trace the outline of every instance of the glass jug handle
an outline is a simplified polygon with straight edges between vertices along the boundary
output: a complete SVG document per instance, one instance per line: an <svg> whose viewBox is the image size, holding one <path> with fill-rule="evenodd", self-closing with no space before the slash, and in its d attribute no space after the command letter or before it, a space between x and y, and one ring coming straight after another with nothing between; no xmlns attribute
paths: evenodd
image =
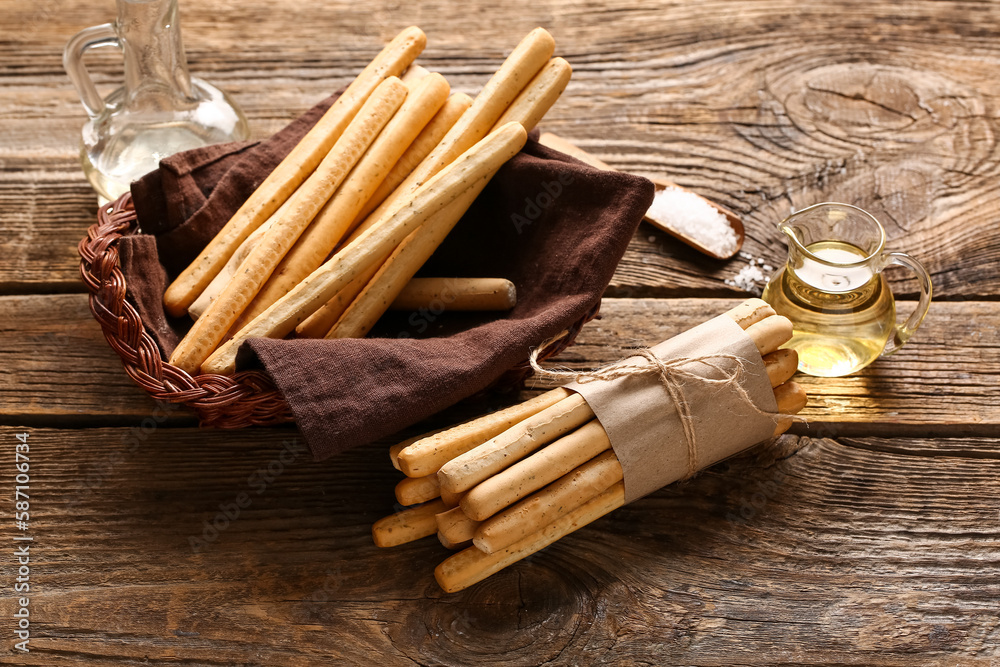
<svg viewBox="0 0 1000 667"><path fill-rule="evenodd" d="M107 23L83 29L71 38L64 49L63 58L63 65L69 77L75 86L86 111L91 118L98 116L103 110L105 106L104 100L98 92L83 62L83 55L88 49L106 46L114 46L120 49L121 44L112 23Z"/></svg>
<svg viewBox="0 0 1000 667"><path fill-rule="evenodd" d="M889 252L884 255L884 266L895 264L907 267L916 274L920 288L920 295L918 303L910 317L902 324L897 324L893 335L886 344L881 356L886 356L897 352L908 340L921 324L928 311L932 295L932 284L930 276L924 267L915 259L905 253Z"/></svg>

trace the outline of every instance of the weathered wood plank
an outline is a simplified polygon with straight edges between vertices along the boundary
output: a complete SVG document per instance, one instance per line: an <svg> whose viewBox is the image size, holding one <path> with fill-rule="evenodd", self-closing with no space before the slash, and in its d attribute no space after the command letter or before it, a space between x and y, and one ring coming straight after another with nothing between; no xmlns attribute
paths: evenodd
<svg viewBox="0 0 1000 667"><path fill-rule="evenodd" d="M369 664L376 655L380 664L689 664L751 663L786 664L898 664L997 659L1000 631L995 615L1000 557L994 493L1000 481L1000 451L996 439L812 439L789 436L634 503L463 593L446 596L434 583L431 570L448 553L431 539L394 549L378 550L368 536L371 522L392 510L392 487L399 474L388 466L384 442L317 464L306 460L288 429L226 432L160 428L139 438L125 429L27 429L31 461L31 574L32 664L60 665L82 660L123 664ZM0 428L0 457L11 462L19 428ZM13 488L13 465L0 467L0 486ZM18 662L8 641L0 651L7 662ZM0 601L4 619L12 612L10 596ZM14 527L5 521L1 531L8 544ZM13 571L9 555L4 556L3 572Z"/></svg>
<svg viewBox="0 0 1000 667"><path fill-rule="evenodd" d="M892 248L911 252L929 265L940 297L991 298L1000 293L1000 230L994 197L998 175L995 108L998 96L992 65L999 47L978 28L1000 15L992 3L967 11L949 4L908 2L905 12L889 1L823 9L789 1L749 6L721 2L701 12L692 7L618 2L482 7L459 16L445 5L424 6L411 16L388 4L315 3L285 13L262 1L211 3L191 0L182 7L191 66L234 94L250 114L256 136L266 136L358 71L382 41L410 21L421 24L431 39L423 62L447 75L457 89L475 93L518 36L537 24L550 27L576 71L570 88L546 120L546 128L567 135L618 167L644 174L666 175L744 214L748 231L747 252L776 266L785 253L773 226L789 212L820 200L843 200L869 208L886 222ZM83 115L59 63L58 53L73 31L112 17L112 3L21 4L5 0L0 6L4 16L27 27L0 45L6 93L0 101L1 162L0 198L7 206L5 222L15 233L0 238L0 289L79 291L71 249L93 217L85 183L76 173L75 154ZM731 295L723 281L741 269L741 263L713 264L644 224L612 285L612 296ZM100 82L118 80L113 56L104 54L93 67ZM857 38L872 25L879 26L879 40ZM47 186L47 172L68 174ZM791 27L776 18L796 16ZM802 30L809 20L823 28ZM912 294L912 283L898 285Z"/></svg>
<svg viewBox="0 0 1000 667"><path fill-rule="evenodd" d="M796 432L814 435L1000 435L1000 303L994 302L933 303L930 315L911 343L894 357L883 359L847 379L798 377L811 398L804 413L810 423L796 426ZM0 297L0 311L8 316L0 319L0 412L9 423L36 423L57 419L59 424L86 423L129 423L146 418L157 406L130 382L91 317L84 295ZM575 345L552 362L574 368L591 368L627 356L630 346L655 344L727 310L737 301L722 299L605 299L601 319L585 325ZM475 404L461 407L456 415L478 410ZM170 420L187 418L184 411L172 414ZM494 398L499 401L514 400L509 396ZM902 301L901 311L913 305Z"/></svg>

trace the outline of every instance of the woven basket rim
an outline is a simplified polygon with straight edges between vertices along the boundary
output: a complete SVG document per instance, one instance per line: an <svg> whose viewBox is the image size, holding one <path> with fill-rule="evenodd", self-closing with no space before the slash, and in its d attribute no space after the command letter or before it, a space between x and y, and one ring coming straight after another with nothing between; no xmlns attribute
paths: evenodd
<svg viewBox="0 0 1000 667"><path fill-rule="evenodd" d="M98 208L97 221L78 245L81 275L89 293L90 310L102 329L106 340L121 360L127 374L155 400L184 405L193 410L203 426L226 428L274 425L293 421L292 411L268 374L258 370L241 371L231 376L212 374L192 375L162 359L158 345L146 329L139 315L127 298L127 285L118 260L118 240L138 231L137 219L130 192L126 192L113 202ZM574 323L560 342L544 352L543 359L555 356L573 344L582 326L599 314L600 302L599 298L591 309ZM526 360L510 369L481 394L502 385L520 384L532 374L531 366Z"/></svg>
<svg viewBox="0 0 1000 667"><path fill-rule="evenodd" d="M90 310L101 327L107 341L120 358L128 375L155 400L186 405L196 413L202 425L223 428L238 428L254 425L273 425L293 421L290 408L267 374L257 370L243 371L231 376L212 374L192 375L162 359L158 345L149 334L134 307L126 300L127 286L118 261L118 240L137 231L137 221L131 195L128 191L113 202L98 208L97 222L88 229L88 234L78 245L81 274L89 293Z"/></svg>

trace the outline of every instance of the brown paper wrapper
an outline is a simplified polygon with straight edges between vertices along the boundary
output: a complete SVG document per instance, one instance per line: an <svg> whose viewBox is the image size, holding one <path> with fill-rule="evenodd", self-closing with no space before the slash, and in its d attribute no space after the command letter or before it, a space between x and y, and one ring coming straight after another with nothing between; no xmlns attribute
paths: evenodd
<svg viewBox="0 0 1000 667"><path fill-rule="evenodd" d="M663 361L706 358L717 368L695 361L680 364L681 369L700 377L691 377L686 373L672 374L671 379L687 407L691 428L686 435L679 412L658 373L641 373L608 380L599 379L569 383L566 387L582 395L604 428L623 469L626 504L733 455L772 436L776 423L777 405L761 356L751 338L731 319L723 314L653 347L652 352ZM616 365L642 365L649 362L641 357L632 357ZM738 371L739 382L726 382Z"/></svg>

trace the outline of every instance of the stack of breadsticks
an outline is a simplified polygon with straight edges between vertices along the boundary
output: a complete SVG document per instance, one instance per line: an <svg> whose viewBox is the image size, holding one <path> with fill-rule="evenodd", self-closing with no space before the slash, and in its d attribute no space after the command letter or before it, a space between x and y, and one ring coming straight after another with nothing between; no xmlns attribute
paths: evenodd
<svg viewBox="0 0 1000 667"><path fill-rule="evenodd" d="M395 489L398 503L413 506L378 521L373 527L373 539L379 547L395 546L436 533L445 547L462 550L439 565L434 574L446 592L460 591L625 504L623 469L604 428L581 394L559 387L526 402L451 428L400 443L389 450L392 463L407 476ZM796 351L778 348L792 337L792 324L760 299L750 299L725 314L749 335L759 353L777 405L774 436L784 432L807 401L803 388L791 380L797 368Z"/></svg>
<svg viewBox="0 0 1000 667"><path fill-rule="evenodd" d="M197 319L172 354L169 362L188 372L233 374L237 350L250 337L283 338L294 331L300 336L336 338L364 336L390 306L405 308L435 298L453 308L505 308L514 304L510 284L452 279L411 284L411 279L444 239L499 168L522 148L528 134L566 88L572 70L563 58L552 58L555 44L550 34L539 27L522 40L474 100L461 93L452 95L446 79L413 63L427 41L422 31L414 27L404 30L372 61L164 293L165 308L174 317L188 313Z"/></svg>

